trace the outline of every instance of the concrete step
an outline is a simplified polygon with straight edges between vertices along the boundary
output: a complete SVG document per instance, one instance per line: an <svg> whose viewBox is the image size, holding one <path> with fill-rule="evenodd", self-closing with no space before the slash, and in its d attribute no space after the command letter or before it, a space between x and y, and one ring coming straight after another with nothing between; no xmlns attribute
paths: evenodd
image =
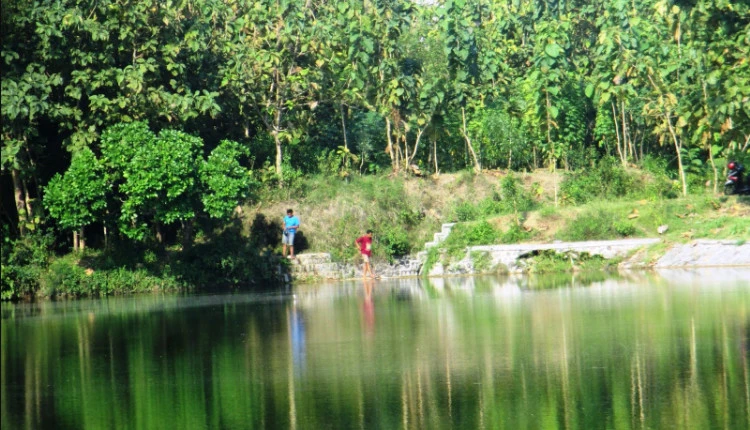
<svg viewBox="0 0 750 430"><path fill-rule="evenodd" d="M425 243L424 248L426 250L437 246L448 238L453 227L457 223L444 223L441 227L441 231L434 233L432 241Z"/></svg>
<svg viewBox="0 0 750 430"><path fill-rule="evenodd" d="M457 224L455 223L443 223L441 227L441 232L446 234L446 235L450 233L451 229Z"/></svg>

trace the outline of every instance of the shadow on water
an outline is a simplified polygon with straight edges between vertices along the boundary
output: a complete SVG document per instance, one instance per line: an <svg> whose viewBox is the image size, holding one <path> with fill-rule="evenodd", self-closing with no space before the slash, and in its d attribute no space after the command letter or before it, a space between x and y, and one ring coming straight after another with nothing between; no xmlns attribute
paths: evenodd
<svg viewBox="0 0 750 430"><path fill-rule="evenodd" d="M254 293L143 296L16 305L3 303L1 416L3 428L467 428L747 428L750 423L750 369L747 350L750 333L750 269L713 269L627 273L598 280L570 276L554 281L517 277L364 280L296 286L288 294Z"/></svg>

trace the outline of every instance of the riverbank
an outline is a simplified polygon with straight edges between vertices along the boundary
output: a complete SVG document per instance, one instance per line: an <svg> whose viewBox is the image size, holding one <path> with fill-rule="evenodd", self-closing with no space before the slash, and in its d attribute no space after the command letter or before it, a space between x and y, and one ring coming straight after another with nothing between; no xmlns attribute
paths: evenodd
<svg viewBox="0 0 750 430"><path fill-rule="evenodd" d="M730 267L750 267L750 242L739 240L697 240L684 243L668 243L657 238L601 241L479 246L466 248L464 258L451 262L445 252L437 251L438 258L432 261L427 257L407 257L390 264L382 263L375 264L375 272L383 278L436 277L464 275L468 276L492 273L538 273L544 270L540 267L551 260L557 262L552 271L640 270L679 268ZM306 282L324 280L343 280L363 277L358 264L332 262L330 254L324 253L300 254L291 265L288 280Z"/></svg>
<svg viewBox="0 0 750 430"><path fill-rule="evenodd" d="M628 184L642 185L581 193L582 181L590 185L597 175L543 172L487 172L477 175L467 172L428 177L377 175L356 177L347 182L325 177L310 177L288 189L270 188L259 194L257 201L237 211L231 223L222 225L199 219L195 243L186 249L175 234L162 243L130 241L115 237L107 244L93 244L83 252L68 252L59 238L40 230L21 239L3 241L2 300L113 295L143 292L253 290L273 288L283 282L358 277L359 256L353 240L369 228L375 231L373 261L379 274L389 277L519 272L538 273L613 270L621 265L633 268L654 268L657 259L679 244L708 239L740 243L750 236L750 198L718 195L704 189L682 199L671 194L668 182L641 171L627 170ZM652 238L659 242L644 248L642 259L627 262L641 254L601 257L581 249L566 253L551 252L538 244L619 240L642 240ZM324 261L301 264L280 259L281 216L291 207L301 217L301 229L295 241L295 251L299 256L325 254ZM486 247L521 247L534 246L516 265L491 256ZM731 249L725 255L737 255Z"/></svg>

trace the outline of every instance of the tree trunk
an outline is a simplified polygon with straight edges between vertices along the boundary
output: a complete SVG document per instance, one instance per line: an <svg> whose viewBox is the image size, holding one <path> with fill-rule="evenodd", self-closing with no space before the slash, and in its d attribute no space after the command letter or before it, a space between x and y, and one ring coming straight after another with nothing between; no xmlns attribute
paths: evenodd
<svg viewBox="0 0 750 430"><path fill-rule="evenodd" d="M35 224L34 217L34 212L32 204L32 200L30 194L28 190L28 186L26 181L22 179L22 186L24 194L24 200L26 208L26 211L28 215L28 221L33 224Z"/></svg>
<svg viewBox="0 0 750 430"><path fill-rule="evenodd" d="M194 219L192 217L191 219L182 221L182 230L183 236L182 238L183 250L187 250L192 246L193 242Z"/></svg>
<svg viewBox="0 0 750 430"><path fill-rule="evenodd" d="M619 127L615 105L613 100L611 103L613 114L613 118L615 127L616 135L616 146L617 152L623 166L626 164L625 158L623 152L621 148L622 144L620 134Z"/></svg>
<svg viewBox="0 0 750 430"><path fill-rule="evenodd" d="M345 119L344 106L343 104L340 104L340 112L342 127L343 136L344 148L348 150L348 146L347 135Z"/></svg>
<svg viewBox="0 0 750 430"><path fill-rule="evenodd" d="M157 240L158 243L161 244L163 243L163 236L160 222L155 222L154 225L155 232L155 236Z"/></svg>
<svg viewBox="0 0 750 430"><path fill-rule="evenodd" d="M627 119L625 113L625 104L622 100L621 105L622 130L623 146L625 155L625 159L623 161L623 166L627 165L628 157L630 155L632 159L632 151L631 142L629 138L629 130L627 126Z"/></svg>
<svg viewBox="0 0 750 430"><path fill-rule="evenodd" d="M465 108L463 107L461 108L462 118L462 130L461 130L474 164L474 169L476 173L481 173L481 166L479 162L476 154L472 145L470 137L468 133L467 125L466 121Z"/></svg>
<svg viewBox="0 0 750 430"><path fill-rule="evenodd" d="M671 115L668 110L665 114L665 118L667 122L669 131L673 140L677 155L678 167L679 172L682 185L682 191L683 197L687 197L687 191L686 178L682 161L681 144L677 136L673 126L671 122Z"/></svg>
<svg viewBox="0 0 750 430"><path fill-rule="evenodd" d="M551 133L552 121L550 115L551 102L549 97L549 93L546 91L547 119L547 128L546 132L547 136L547 142L550 148L550 167L553 174L554 186L554 203L557 208L558 205L558 182L556 172L556 158L554 145L551 138Z"/></svg>
<svg viewBox="0 0 750 430"><path fill-rule="evenodd" d="M24 200L24 192L22 180L20 176L21 174L18 169L11 169L12 180L14 187L14 196L17 213L18 225L18 231L22 237L26 232L26 226L29 215L26 208L27 206Z"/></svg>
<svg viewBox="0 0 750 430"><path fill-rule="evenodd" d="M711 142L706 139L706 144L708 152L709 158L710 163L714 174L713 186L713 190L714 194L718 193L718 172L713 155L713 151ZM708 100L707 93L706 82L705 79L702 83L702 87L704 106L704 115L709 118L709 113Z"/></svg>
<svg viewBox="0 0 750 430"><path fill-rule="evenodd" d="M407 154L406 160L405 164L407 169L412 162L416 155L419 144L422 136L426 128L420 128L418 130L413 149L410 156L409 154L408 145L405 145Z"/></svg>
<svg viewBox="0 0 750 430"><path fill-rule="evenodd" d="M439 175L438 161L437 154L437 143L435 139L433 139L433 152L435 171L435 175Z"/></svg>
<svg viewBox="0 0 750 430"><path fill-rule="evenodd" d="M275 160L275 168L279 181L279 187L283 187L282 172L282 145L281 140L278 135L278 132L274 131L272 132L275 144L276 151Z"/></svg>
<svg viewBox="0 0 750 430"><path fill-rule="evenodd" d="M73 242L73 248L74 252L77 252L79 248L78 232L79 231L75 230L72 232Z"/></svg>
<svg viewBox="0 0 750 430"><path fill-rule="evenodd" d="M386 117L385 120L386 126L387 146L385 151L389 156L391 160L393 171L397 171L398 168L395 160L393 148L393 140L392 129L391 125L390 118Z"/></svg>
<svg viewBox="0 0 750 430"><path fill-rule="evenodd" d="M81 227L79 231L78 240L79 244L78 245L79 252L83 252L85 249L85 242L84 227Z"/></svg>

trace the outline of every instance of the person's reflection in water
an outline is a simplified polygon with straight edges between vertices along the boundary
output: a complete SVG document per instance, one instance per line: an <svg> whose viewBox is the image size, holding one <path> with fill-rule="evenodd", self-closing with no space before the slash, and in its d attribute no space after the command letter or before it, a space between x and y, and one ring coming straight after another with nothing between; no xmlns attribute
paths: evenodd
<svg viewBox="0 0 750 430"><path fill-rule="evenodd" d="M305 369L306 349L306 339L304 318L302 312L295 303L292 303L287 313L290 332L290 338L292 350L292 355L294 366L296 371L301 371Z"/></svg>
<svg viewBox="0 0 750 430"><path fill-rule="evenodd" d="M374 279L366 279L363 281L364 293L364 300L362 306L363 315L365 332L369 335L373 335L375 330L375 312L372 294L374 286Z"/></svg>

